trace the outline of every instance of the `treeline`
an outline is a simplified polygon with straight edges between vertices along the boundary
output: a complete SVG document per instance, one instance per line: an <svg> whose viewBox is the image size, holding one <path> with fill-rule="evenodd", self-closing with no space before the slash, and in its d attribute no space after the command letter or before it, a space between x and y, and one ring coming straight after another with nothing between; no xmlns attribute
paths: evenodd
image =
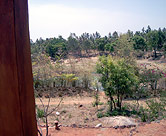
<svg viewBox="0 0 166 136"><path fill-rule="evenodd" d="M146 29L144 28L140 31L136 31L135 33L132 31L128 30L128 32L123 34L118 34L116 31L111 34L110 32L107 36L101 37L101 36L98 32L91 34L87 33L83 33L81 36L77 36L75 33L71 33L69 37L65 40L61 35L57 38L46 38L46 40L42 39L43 38L37 39L34 43L31 39L31 50L32 54L39 53L47 53L52 59L56 59L58 57L66 58L67 54L71 54L75 56L82 57L85 55L91 55L92 51L94 55L94 53L102 54L105 53L113 55L119 55L123 57L127 56L134 55L138 57L142 57L147 51L151 51L153 54L153 59L157 58L157 51L158 51L162 52L165 56L166 52L166 28L161 29L160 27L158 30L154 29L152 29L149 25Z"/></svg>

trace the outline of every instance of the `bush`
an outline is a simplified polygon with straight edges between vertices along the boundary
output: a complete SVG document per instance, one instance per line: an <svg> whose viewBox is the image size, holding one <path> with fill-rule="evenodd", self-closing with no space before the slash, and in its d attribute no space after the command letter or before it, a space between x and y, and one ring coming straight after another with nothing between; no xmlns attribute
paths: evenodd
<svg viewBox="0 0 166 136"><path fill-rule="evenodd" d="M141 121L145 122L149 122L154 121L158 119L162 119L166 117L166 92L164 92L166 91L162 92L160 97L159 98L155 98L154 100L154 98L146 101L147 106L146 108L142 106L141 106L137 109L136 110L136 106L134 106L130 109L132 109L132 111L136 111L135 114L139 116L141 120Z"/></svg>
<svg viewBox="0 0 166 136"><path fill-rule="evenodd" d="M43 118L44 116L44 110L42 110L38 108L36 109L37 111L37 118Z"/></svg>
<svg viewBox="0 0 166 136"><path fill-rule="evenodd" d="M97 113L97 117L100 118L104 117L104 114L102 112L98 112L100 113Z"/></svg>
<svg viewBox="0 0 166 136"><path fill-rule="evenodd" d="M131 64L127 63L125 59L112 58L111 56L106 57L104 56L100 58L98 63L97 66L97 72L102 75L101 76L100 82L101 82L105 92L105 94L109 97L110 101L109 99L110 110L113 111L113 105L115 110L117 108L121 110L122 102L124 96L127 95L131 95L133 92L135 86L138 82L138 78L136 75L136 71L134 67ZM116 103L115 97L112 96L116 96L117 100L117 102Z"/></svg>

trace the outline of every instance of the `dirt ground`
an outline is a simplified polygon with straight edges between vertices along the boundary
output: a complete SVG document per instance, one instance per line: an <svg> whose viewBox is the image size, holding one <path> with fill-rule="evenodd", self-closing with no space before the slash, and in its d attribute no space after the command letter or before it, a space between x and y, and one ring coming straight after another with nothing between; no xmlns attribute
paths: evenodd
<svg viewBox="0 0 166 136"><path fill-rule="evenodd" d="M106 111L108 107L107 103L107 99L104 94L101 91L100 96L100 101L102 104L97 107L93 107L92 103L96 100L92 97L83 96L83 97L78 96L68 97L64 97L63 101L62 102L56 111L51 114L48 119L49 125L49 132L50 136L166 136L166 120L159 121L150 123L140 123L136 127L126 128L121 129L121 128L116 129L114 128L109 128L103 124L104 125L100 128L94 128L95 126L101 122L101 121L97 116L98 111L104 112ZM138 62L139 64L146 63L150 68L153 64L153 66L158 67L162 69L164 69L166 65L166 63L158 64L162 62L155 61L139 60ZM61 99L62 98L51 98L51 100L49 110L50 111L56 107ZM59 130L55 130L54 125L54 121L57 119L62 126ZM39 99L40 98L36 98L36 103L38 107L42 108L42 105ZM43 127L44 124L42 120L39 120L41 128L43 131L44 134L45 132L45 127ZM124 103L131 104L136 104L136 102L135 101L125 100ZM48 105L48 98L43 98L45 99L42 99L44 105ZM140 100L139 103L141 105L146 106L145 101L146 100ZM59 114L56 113L58 112Z"/></svg>
<svg viewBox="0 0 166 136"><path fill-rule="evenodd" d="M93 97L81 96L83 97L78 96L68 97L64 97L63 100L58 108L50 115L49 114L48 120L51 126L53 126L55 120L58 120L61 125L69 127L75 125L79 127L85 126L88 127L93 127L100 123L101 123L101 118L98 118L97 115L99 113L105 113L108 109L107 98L104 94L104 92L100 92L99 97L100 95L100 104L97 108L96 105L94 108L93 104L95 100L95 98ZM49 111L52 111L59 103L62 98L58 98L51 98L49 109ZM36 98L36 105L41 109L43 108L39 98ZM128 100L124 100L124 104L136 104L136 102L134 101ZM48 103L48 98L43 98L42 100L44 105L47 105ZM145 105L146 107L145 100L140 100L139 104L141 105ZM42 120L41 119L40 124L43 124ZM106 123L105 125L104 123L103 126L107 127ZM57 113L58 111L58 115Z"/></svg>
<svg viewBox="0 0 166 136"><path fill-rule="evenodd" d="M59 130L55 130L54 128L50 128L49 131L49 135L52 136L166 136L166 121L164 120L159 123L155 123L145 124L140 124L139 126L131 128L126 128L122 129L118 128L119 129L109 128L79 128L65 127L61 127L61 129ZM42 131L44 131L43 134L45 133L45 130Z"/></svg>
<svg viewBox="0 0 166 136"><path fill-rule="evenodd" d="M94 128L97 124L101 123L101 119L97 118L97 108L92 106L93 101L94 103L94 98L92 97L78 97L74 96L76 97L65 97L62 102L58 109L49 116L49 132L50 136L166 136L166 120L163 120L159 122L153 122L149 124L145 124L141 123L135 127L121 129L109 128L105 125L103 124L102 128ZM100 95L100 99L103 104L98 107L101 111L107 109L106 98L103 92L101 92ZM61 98L52 98L50 104L50 111L55 107L56 107L59 102ZM55 130L54 125L54 121L57 119L62 126L59 130ZM40 107L42 105L38 97L36 100L36 104ZM42 126L43 133L45 133L45 129L44 124L41 120L40 122L41 127ZM48 100L49 99L44 98L43 100L43 104L47 106ZM139 102L141 105L145 105L144 99ZM125 103L133 103L135 102L125 100ZM56 111L60 113L60 115L56 115Z"/></svg>

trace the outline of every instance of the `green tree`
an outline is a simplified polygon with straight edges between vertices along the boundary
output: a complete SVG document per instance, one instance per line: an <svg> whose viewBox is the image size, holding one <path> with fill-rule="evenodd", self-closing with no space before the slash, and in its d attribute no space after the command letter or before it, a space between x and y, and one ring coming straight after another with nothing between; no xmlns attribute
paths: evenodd
<svg viewBox="0 0 166 136"><path fill-rule="evenodd" d="M81 49L80 44L78 38L75 33L71 33L67 40L67 51L70 52L75 53L76 51L78 55L79 54L81 57Z"/></svg>
<svg viewBox="0 0 166 136"><path fill-rule="evenodd" d="M105 50L105 46L107 43L106 39L104 38L99 38L101 39L96 39L97 46L99 51L104 51Z"/></svg>
<svg viewBox="0 0 166 136"><path fill-rule="evenodd" d="M56 43L58 44L53 45L55 44L50 44L46 46L46 53L48 53L50 57L55 58L57 56L61 56L66 50L66 45L63 43Z"/></svg>
<svg viewBox="0 0 166 136"><path fill-rule="evenodd" d="M102 56L104 57L100 57L99 61L97 65L97 72L102 75L101 76L100 82L101 82L105 92L105 94L109 97L110 101L109 100L110 108L111 112L113 108L113 104L115 109L117 108L120 110L121 110L123 97L126 95L131 95L134 88L138 81L138 78L135 73L136 73L134 67L126 62L125 59L116 59L109 56L107 57ZM113 99L117 98L117 104L115 100ZM117 97L114 97L115 96Z"/></svg>
<svg viewBox="0 0 166 136"><path fill-rule="evenodd" d="M114 51L117 56L128 58L127 57L129 58L133 56L133 51L134 53L133 46L133 42L130 38L129 35L125 34L121 34L123 35L118 36L120 37L113 43L117 46L114 46Z"/></svg>
<svg viewBox="0 0 166 136"><path fill-rule="evenodd" d="M150 26L148 25L146 32L147 33L151 32L152 31Z"/></svg>
<svg viewBox="0 0 166 136"><path fill-rule="evenodd" d="M134 44L133 42L133 46L135 50L140 50L144 51L146 48L146 44L145 40L142 36L138 36L136 34L133 38Z"/></svg>
<svg viewBox="0 0 166 136"><path fill-rule="evenodd" d="M117 32L115 32L117 31L113 32L112 37L113 41L114 41L119 37Z"/></svg>
<svg viewBox="0 0 166 136"><path fill-rule="evenodd" d="M115 43L107 43L105 46L105 50L111 52L111 53L114 52L114 47L115 49L116 45Z"/></svg>
<svg viewBox="0 0 166 136"><path fill-rule="evenodd" d="M156 52L158 48L159 50L159 44L158 46L159 41L159 37L158 32L157 30L152 30L154 31L150 31L147 35L147 43L150 48L154 51L154 58L158 57L157 56L157 52Z"/></svg>

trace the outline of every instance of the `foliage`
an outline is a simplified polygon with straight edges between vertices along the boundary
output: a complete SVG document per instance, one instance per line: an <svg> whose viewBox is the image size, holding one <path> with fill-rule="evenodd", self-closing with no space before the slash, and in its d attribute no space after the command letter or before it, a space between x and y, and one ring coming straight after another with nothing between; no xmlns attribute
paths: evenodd
<svg viewBox="0 0 166 136"><path fill-rule="evenodd" d="M48 53L50 57L54 58L63 54L64 52L65 54L66 48L64 43L57 43L59 44L51 45L53 44L48 44L46 47L46 53Z"/></svg>
<svg viewBox="0 0 166 136"><path fill-rule="evenodd" d="M108 97L109 95L110 103L110 110L114 109L113 108L113 104L114 104L114 108L118 107L121 111L121 106L123 98L126 95L131 95L133 92L133 90L138 81L138 78L135 73L135 70L130 64L126 63L125 59L116 59L109 56L107 57L102 56L104 57L100 57L99 62L97 66L97 72L102 75L101 76L100 82L101 82L105 92ZM117 105L116 107L116 103L113 96L116 96L117 98Z"/></svg>
<svg viewBox="0 0 166 136"><path fill-rule="evenodd" d="M133 38L134 43L133 44L135 50L142 50L143 51L147 48L146 45L145 39L141 36L139 36L135 35Z"/></svg>
<svg viewBox="0 0 166 136"><path fill-rule="evenodd" d="M96 40L98 50L100 51L104 51L105 50L105 46L107 43L106 39L105 38L101 38Z"/></svg>
<svg viewBox="0 0 166 136"><path fill-rule="evenodd" d="M61 82L64 86L65 87L70 86L71 85L75 87L75 81L79 80L78 79L78 77L77 77L73 74L64 74L60 75L60 77Z"/></svg>
<svg viewBox="0 0 166 136"><path fill-rule="evenodd" d="M157 51L164 51L165 53L166 33L166 28L161 29L160 27L157 31L156 29L151 29L149 25L147 28L148 29L142 28L142 31L136 31L134 34L133 31L128 30L127 33L121 34L119 35L116 31L111 34L110 32L108 36L101 37L101 35L97 32L92 34L86 33L81 34L83 35L78 36L74 33L71 33L67 40L60 36L57 38L46 38L46 40L42 39L43 38L37 39L34 43L32 40L30 41L31 45L31 50L32 54L45 53L47 53L52 59L56 59L57 56L63 56L64 59L69 53L81 57L88 56L91 51L96 52L96 50L103 54L106 51L123 57L129 55L129 56L133 55L135 49L136 53L141 52L137 55L140 56L139 54L142 54L141 57L143 56L145 51L150 51L154 50L154 56L156 59L157 55ZM82 54L82 51L85 51L86 54Z"/></svg>
<svg viewBox="0 0 166 136"><path fill-rule="evenodd" d="M131 110L127 107L124 105L121 110L117 109L115 109L111 111L109 110L105 112L100 112L102 111L98 112L97 117L99 118L113 116L128 116L129 117L133 115L137 115L137 111L133 109L134 110Z"/></svg>
<svg viewBox="0 0 166 136"><path fill-rule="evenodd" d="M105 48L105 50L110 52L114 52L114 48L116 47L116 44L114 43L109 44L111 43L107 43L104 48Z"/></svg>
<svg viewBox="0 0 166 136"><path fill-rule="evenodd" d="M125 34L121 34L123 35L120 35L116 42L114 44L114 48L115 46L114 50L115 54L120 57L123 57L128 58L132 57L134 52L133 47L133 43L129 36L130 35Z"/></svg>
<svg viewBox="0 0 166 136"><path fill-rule="evenodd" d="M44 110L38 108L38 107L36 108L37 112L37 118L43 118L44 116Z"/></svg>
<svg viewBox="0 0 166 136"><path fill-rule="evenodd" d="M140 75L139 73L140 78L140 82L144 85L143 86L148 88L150 85L151 89L151 90L155 90L157 89L157 85L160 78L161 79L164 75L165 77L165 73L157 67L158 68L153 68L149 69L151 68L148 69L146 65L147 64L141 64Z"/></svg>

